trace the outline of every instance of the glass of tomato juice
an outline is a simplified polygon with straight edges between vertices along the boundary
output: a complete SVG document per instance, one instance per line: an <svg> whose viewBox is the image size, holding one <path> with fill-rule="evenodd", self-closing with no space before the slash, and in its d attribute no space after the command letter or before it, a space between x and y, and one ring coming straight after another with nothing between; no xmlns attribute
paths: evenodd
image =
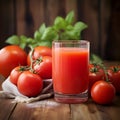
<svg viewBox="0 0 120 120"><path fill-rule="evenodd" d="M88 86L89 82L88 78L89 70L88 66L89 64L89 42L85 40L59 40L57 41L53 41L52 46L52 74L54 93L54 97L57 102L68 103L81 103L87 101L88 97Z"/></svg>

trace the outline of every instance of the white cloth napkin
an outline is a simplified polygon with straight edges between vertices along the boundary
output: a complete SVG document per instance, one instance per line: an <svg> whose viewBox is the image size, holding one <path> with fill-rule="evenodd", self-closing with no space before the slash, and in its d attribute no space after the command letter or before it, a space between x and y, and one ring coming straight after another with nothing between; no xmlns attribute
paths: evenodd
<svg viewBox="0 0 120 120"><path fill-rule="evenodd" d="M37 101L48 98L52 96L53 96L53 86L52 79L48 79L44 80L43 81L44 86L42 92L36 97L29 97L25 96L20 93L15 85L10 82L10 78L8 77L2 84L2 91L0 91L0 98L8 98L13 99L17 102L24 102L28 103L32 102Z"/></svg>

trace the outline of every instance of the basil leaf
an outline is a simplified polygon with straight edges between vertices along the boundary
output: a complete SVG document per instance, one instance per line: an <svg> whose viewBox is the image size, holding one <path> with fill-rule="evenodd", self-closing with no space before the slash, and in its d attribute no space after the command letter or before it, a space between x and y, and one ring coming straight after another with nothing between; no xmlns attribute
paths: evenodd
<svg viewBox="0 0 120 120"><path fill-rule="evenodd" d="M46 28L45 24L44 23L40 26L39 31L42 35L43 34Z"/></svg>
<svg viewBox="0 0 120 120"><path fill-rule="evenodd" d="M46 28L46 29L43 34L41 38L41 40L47 40L51 41L57 38L57 36L58 36L56 31L51 27L50 27Z"/></svg>
<svg viewBox="0 0 120 120"><path fill-rule="evenodd" d="M99 56L95 54L91 54L90 59L91 64L92 63L96 63L100 64L104 62L103 61Z"/></svg>
<svg viewBox="0 0 120 120"><path fill-rule="evenodd" d="M65 29L67 24L65 20L63 19L65 18L63 18L59 16L57 17L56 18L54 22L54 27L57 29L55 30Z"/></svg>
<svg viewBox="0 0 120 120"><path fill-rule="evenodd" d="M19 45L20 41L19 37L17 35L13 35L9 37L5 42L9 44Z"/></svg>
<svg viewBox="0 0 120 120"><path fill-rule="evenodd" d="M39 31L35 31L34 35L34 39L38 40L39 41L40 40L42 35L41 34Z"/></svg>
<svg viewBox="0 0 120 120"><path fill-rule="evenodd" d="M40 41L38 45L41 46L45 46L52 47L52 41L46 40L44 41Z"/></svg>
<svg viewBox="0 0 120 120"><path fill-rule="evenodd" d="M27 37L23 35L20 36L20 41L19 46L24 49L25 49L26 45L27 47L27 43L26 40L27 42Z"/></svg>
<svg viewBox="0 0 120 120"><path fill-rule="evenodd" d="M72 11L68 13L65 19L65 20L68 24L72 24L74 21L74 12Z"/></svg>
<svg viewBox="0 0 120 120"><path fill-rule="evenodd" d="M78 30L80 32L87 28L88 26L84 23L82 22L78 22L74 25L74 29Z"/></svg>

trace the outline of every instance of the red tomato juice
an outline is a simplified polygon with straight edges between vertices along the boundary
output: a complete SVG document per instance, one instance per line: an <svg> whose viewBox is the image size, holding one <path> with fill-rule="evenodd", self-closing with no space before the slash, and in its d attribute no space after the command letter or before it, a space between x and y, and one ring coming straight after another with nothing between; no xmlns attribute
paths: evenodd
<svg viewBox="0 0 120 120"><path fill-rule="evenodd" d="M89 69L88 71L89 55L89 50L84 48L79 48L75 47L75 48L66 47L62 47L60 48L53 48L53 55L52 53L53 60L52 65L53 63L53 74L52 74L54 85L54 90L56 93L73 94L78 94L83 92L87 90L88 88L88 77Z"/></svg>

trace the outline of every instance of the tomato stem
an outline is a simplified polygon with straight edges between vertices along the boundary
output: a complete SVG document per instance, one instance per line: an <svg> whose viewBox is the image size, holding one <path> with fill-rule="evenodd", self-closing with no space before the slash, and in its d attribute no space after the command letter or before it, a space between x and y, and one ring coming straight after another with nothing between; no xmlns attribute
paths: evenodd
<svg viewBox="0 0 120 120"><path fill-rule="evenodd" d="M90 72L95 73L99 71L98 68L94 67L90 69Z"/></svg>
<svg viewBox="0 0 120 120"><path fill-rule="evenodd" d="M35 64L39 64L43 61L43 57L41 55L39 58L35 60Z"/></svg>
<svg viewBox="0 0 120 120"><path fill-rule="evenodd" d="M30 70L33 74L34 72L33 67L34 61L32 55L33 57L34 50L31 46L30 58L31 63L30 64Z"/></svg>
<svg viewBox="0 0 120 120"><path fill-rule="evenodd" d="M117 66L113 66L112 70L113 72L117 72L120 71L120 68Z"/></svg>
<svg viewBox="0 0 120 120"><path fill-rule="evenodd" d="M96 66L100 66L103 70L105 74L105 79L106 79L106 82L110 82L109 79L108 79L107 70L103 63L92 63L95 67L94 67L94 70L96 73L99 68L96 68ZM95 68L96 68L96 69Z"/></svg>

